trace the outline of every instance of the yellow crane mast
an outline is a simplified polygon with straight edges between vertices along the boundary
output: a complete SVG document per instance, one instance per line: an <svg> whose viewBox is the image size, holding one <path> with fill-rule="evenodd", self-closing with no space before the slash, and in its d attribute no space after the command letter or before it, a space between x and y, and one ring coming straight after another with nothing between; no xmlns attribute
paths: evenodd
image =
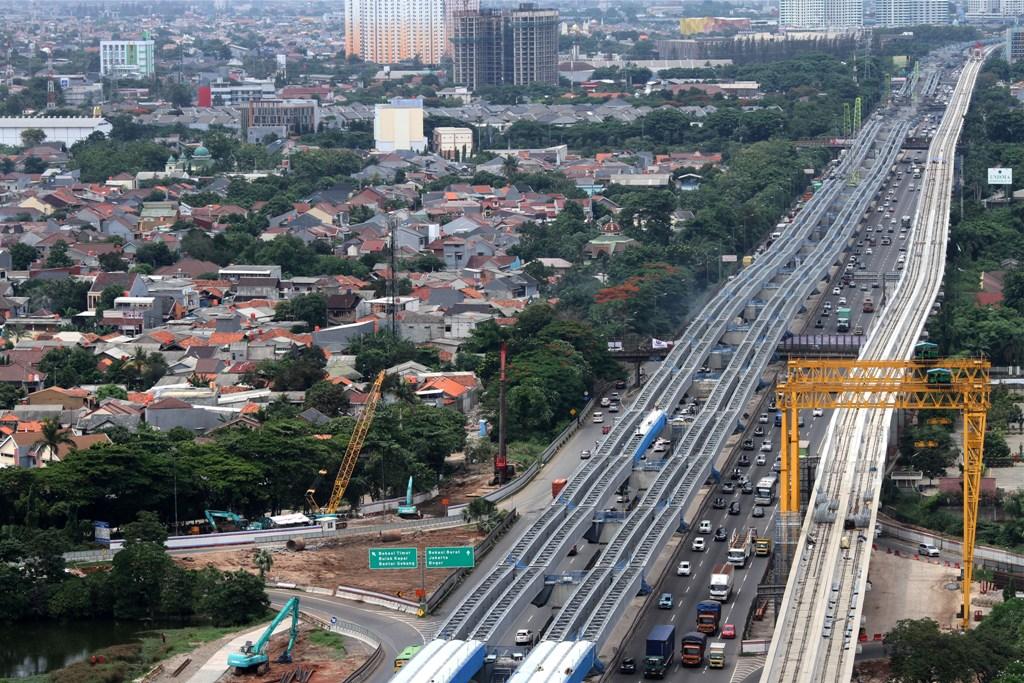
<svg viewBox="0 0 1024 683"><path fill-rule="evenodd" d="M337 475L334 481L330 498L327 504L321 508L315 501L315 484L306 491L306 500L311 510L315 511L321 514L335 514L340 506L344 494L350 482L356 463L361 452L365 438L372 423L381 394L381 387L386 373L382 369L375 379L363 410L356 422Z"/></svg>

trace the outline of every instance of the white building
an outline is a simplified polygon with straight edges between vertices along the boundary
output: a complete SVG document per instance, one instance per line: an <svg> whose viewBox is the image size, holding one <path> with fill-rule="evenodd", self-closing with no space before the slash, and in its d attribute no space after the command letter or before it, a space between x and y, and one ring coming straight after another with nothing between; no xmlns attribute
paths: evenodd
<svg viewBox="0 0 1024 683"><path fill-rule="evenodd" d="M479 9L479 0L345 0L345 48L347 54L360 56L364 60L381 64L392 64L417 57L425 64L439 64L443 56L450 51L449 39L454 13Z"/></svg>
<svg viewBox="0 0 1024 683"><path fill-rule="evenodd" d="M464 160L473 155L473 133L471 129L462 127L436 127L433 132L433 148L439 155L449 159Z"/></svg>
<svg viewBox="0 0 1024 683"><path fill-rule="evenodd" d="M950 5L946 0L878 0L876 6L877 25L891 28L920 25L942 25L951 23Z"/></svg>
<svg viewBox="0 0 1024 683"><path fill-rule="evenodd" d="M780 0L779 25L784 29L806 30L839 29L857 29L863 27L864 7L864 0Z"/></svg>
<svg viewBox="0 0 1024 683"><path fill-rule="evenodd" d="M94 132L101 132L105 135L109 135L113 126L103 118L91 117L43 117L39 118L23 117L0 117L0 145L22 146L21 132L27 129L40 129L46 134L45 141L62 142L68 147L85 139Z"/></svg>
<svg viewBox="0 0 1024 683"><path fill-rule="evenodd" d="M149 78L155 76L155 52L153 40L130 40L100 41L100 71L102 76L114 78Z"/></svg>
<svg viewBox="0 0 1024 683"><path fill-rule="evenodd" d="M235 106L253 100L272 99L277 97L273 80L246 79L237 81L231 80L214 82L210 85L212 102L213 106Z"/></svg>
<svg viewBox="0 0 1024 683"><path fill-rule="evenodd" d="M380 152L409 151L423 152L428 145L423 130L424 115L422 99L410 99L394 98L387 104L375 104L374 127L375 149Z"/></svg>

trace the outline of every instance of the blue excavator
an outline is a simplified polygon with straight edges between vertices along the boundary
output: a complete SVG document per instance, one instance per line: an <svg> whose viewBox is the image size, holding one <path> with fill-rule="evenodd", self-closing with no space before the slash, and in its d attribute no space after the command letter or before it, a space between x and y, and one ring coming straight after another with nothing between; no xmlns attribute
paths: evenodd
<svg viewBox="0 0 1024 683"><path fill-rule="evenodd" d="M282 654L275 661L279 663L288 663L292 661L291 654L298 636L299 618L299 598L293 597L288 600L256 642L248 641L243 645L239 652L231 652L228 657L228 666L234 668L236 674L256 673L261 674L266 672L269 668L269 658L266 651L270 639L274 631L286 618L291 617L291 622L288 645Z"/></svg>

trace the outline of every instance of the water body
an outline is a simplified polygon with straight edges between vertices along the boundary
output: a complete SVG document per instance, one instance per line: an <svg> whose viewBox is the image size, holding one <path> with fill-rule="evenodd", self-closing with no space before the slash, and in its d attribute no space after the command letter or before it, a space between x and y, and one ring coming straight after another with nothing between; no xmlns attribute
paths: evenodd
<svg viewBox="0 0 1024 683"><path fill-rule="evenodd" d="M140 633L163 627L180 628L180 623L174 626L144 622L101 620L62 622L37 622L10 624L0 624L0 678L16 678L46 673L86 659L98 649L137 640Z"/></svg>

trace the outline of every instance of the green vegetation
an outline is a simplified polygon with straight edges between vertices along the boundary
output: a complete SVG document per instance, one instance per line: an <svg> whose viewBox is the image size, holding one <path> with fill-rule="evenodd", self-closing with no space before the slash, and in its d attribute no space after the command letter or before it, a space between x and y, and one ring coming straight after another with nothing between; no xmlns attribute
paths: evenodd
<svg viewBox="0 0 1024 683"><path fill-rule="evenodd" d="M68 537L59 531L32 531L24 528L7 530L0 546L0 574L9 590L0 600L5 615L12 620L51 618L55 619L109 617L132 620L163 618L199 619L221 627L250 623L264 615L269 604L260 578L245 572L223 572L209 567L199 571L188 571L176 566L163 548L166 532L154 512L139 512L137 521L124 524L125 547L115 555L110 571L99 571L80 576L65 573L62 554L69 546Z"/></svg>
<svg viewBox="0 0 1024 683"><path fill-rule="evenodd" d="M993 683L1019 683L1024 672L1019 660L1024 654L1024 599L1010 599L995 606L990 614L972 630L962 634L941 631L937 623L930 619L900 621L886 636L886 650L890 657L890 668L892 680L908 683L974 683L979 680Z"/></svg>
<svg viewBox="0 0 1024 683"><path fill-rule="evenodd" d="M318 629L309 632L306 636L307 643L330 650L332 658L337 659L341 659L346 655L345 640L343 636L335 632Z"/></svg>
<svg viewBox="0 0 1024 683"><path fill-rule="evenodd" d="M103 372L97 367L97 358L90 350L77 346L52 349L43 356L39 364L40 371L47 374L46 382L48 386L58 386L64 388L70 388L86 384L102 383L127 386L129 390L147 390L166 374L167 366L164 357L158 352L145 352L142 348L137 349L134 355L124 359L117 359ZM111 389L106 389L106 395L114 395L120 398L120 394L110 394Z"/></svg>

